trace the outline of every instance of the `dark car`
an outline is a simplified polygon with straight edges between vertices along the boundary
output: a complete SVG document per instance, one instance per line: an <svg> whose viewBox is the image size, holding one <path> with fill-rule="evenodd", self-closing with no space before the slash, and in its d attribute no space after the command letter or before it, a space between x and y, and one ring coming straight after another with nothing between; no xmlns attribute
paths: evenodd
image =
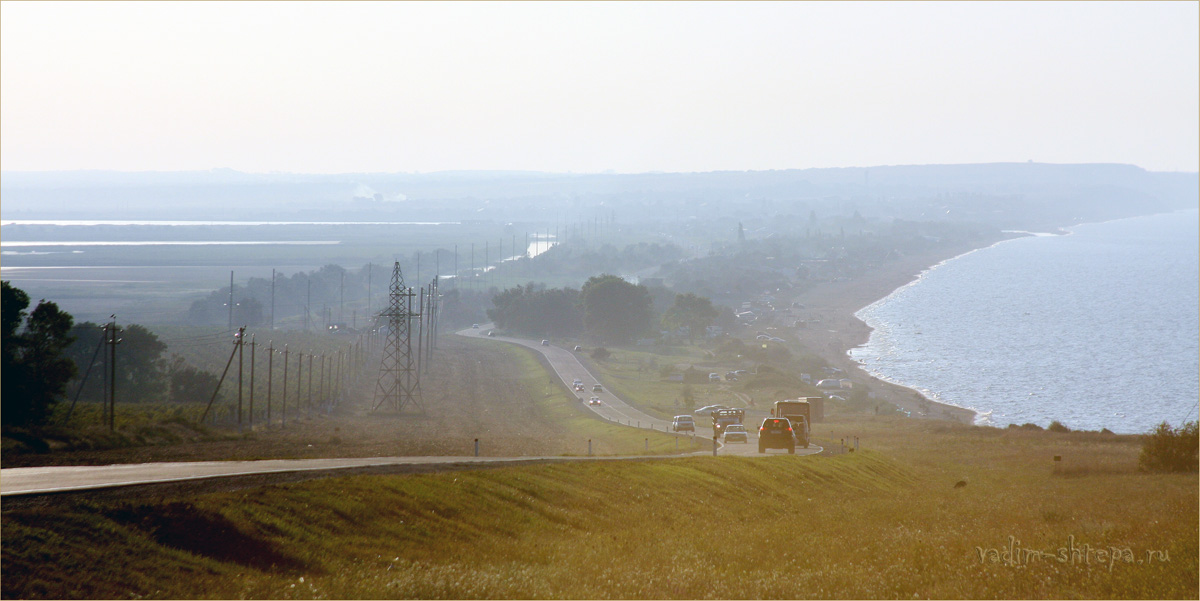
<svg viewBox="0 0 1200 601"><path fill-rule="evenodd" d="M795 454L796 440L791 422L786 418L766 418L760 426L758 440L758 453L764 453L769 448L785 448L790 453Z"/></svg>

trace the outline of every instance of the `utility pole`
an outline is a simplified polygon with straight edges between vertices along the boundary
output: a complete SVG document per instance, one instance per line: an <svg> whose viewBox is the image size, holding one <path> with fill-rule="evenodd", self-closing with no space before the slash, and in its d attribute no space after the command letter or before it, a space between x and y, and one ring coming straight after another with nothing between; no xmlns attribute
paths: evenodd
<svg viewBox="0 0 1200 601"><path fill-rule="evenodd" d="M283 354L284 371L283 376L283 384L281 404L281 428L286 428L287 387L288 381L288 360L289 354L288 345L285 343Z"/></svg>
<svg viewBox="0 0 1200 601"><path fill-rule="evenodd" d="M242 334L244 331L244 326L239 332L237 343L238 347L238 359L239 363L238 378L238 409L237 413L239 430L241 432L243 415L243 351L244 343Z"/></svg>
<svg viewBox="0 0 1200 601"><path fill-rule="evenodd" d="M308 366L307 391L307 412L310 419L312 415L313 393L312 385L313 383L313 368L312 364L314 356L310 348Z"/></svg>
<svg viewBox="0 0 1200 601"><path fill-rule="evenodd" d="M205 410L202 414L200 421L202 424L214 402L232 363L233 358L237 355L240 348L240 342L245 328L241 327L235 337L234 347L232 350L226 365L215 389Z"/></svg>
<svg viewBox="0 0 1200 601"><path fill-rule="evenodd" d="M272 273L271 290L271 311L270 326L273 331L275 327L275 300L276 278L276 271L273 267ZM268 424L269 426L269 419Z"/></svg>
<svg viewBox="0 0 1200 601"><path fill-rule="evenodd" d="M303 377L303 366L304 362L303 359L304 355L301 351L298 355L297 382L296 386L297 400L296 412L298 421L301 412L303 392L302 393Z"/></svg>
<svg viewBox="0 0 1200 601"><path fill-rule="evenodd" d="M271 418L272 389L273 379L273 359L275 352L273 345L273 339L269 343L269 348L268 355L269 359L268 372L268 391L266 413L266 426L268 430L270 428Z"/></svg>
<svg viewBox="0 0 1200 601"><path fill-rule="evenodd" d="M115 395L116 373L116 346L121 342L117 337L118 330L116 322L115 315L111 315L111 327L108 328L108 343L110 346L110 355L109 366L110 376L108 380L109 388L109 392L108 423L110 431L115 431Z"/></svg>
<svg viewBox="0 0 1200 601"><path fill-rule="evenodd" d="M251 349L250 381L248 422L251 429L253 431L254 419L254 403L255 381L255 359L256 343L255 338L252 334L252 339L250 344Z"/></svg>
<svg viewBox="0 0 1200 601"><path fill-rule="evenodd" d="M418 320L418 327L417 338L418 342L416 367L419 374L422 369L423 346L424 318ZM424 287L419 288L418 315L424 316L424 308L426 291Z"/></svg>
<svg viewBox="0 0 1200 601"><path fill-rule="evenodd" d="M228 329L232 330L234 299L234 271L231 270L229 300L228 304L229 308L229 318Z"/></svg>

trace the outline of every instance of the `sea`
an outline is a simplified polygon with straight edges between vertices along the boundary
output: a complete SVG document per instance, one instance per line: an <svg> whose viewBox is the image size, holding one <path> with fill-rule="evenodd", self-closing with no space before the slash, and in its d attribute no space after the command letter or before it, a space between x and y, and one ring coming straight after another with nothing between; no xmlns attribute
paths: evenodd
<svg viewBox="0 0 1200 601"><path fill-rule="evenodd" d="M1174 426L1197 419L1200 396L1200 209L1073 226L1058 233L1031 233L953 258L925 271L918 279L855 314L874 330L866 344L850 351L850 356L875 377L916 389L931 400L976 410L980 425L1036 424L1045 427L1055 420L1074 430L1109 430L1119 433L1145 433L1164 421Z"/></svg>

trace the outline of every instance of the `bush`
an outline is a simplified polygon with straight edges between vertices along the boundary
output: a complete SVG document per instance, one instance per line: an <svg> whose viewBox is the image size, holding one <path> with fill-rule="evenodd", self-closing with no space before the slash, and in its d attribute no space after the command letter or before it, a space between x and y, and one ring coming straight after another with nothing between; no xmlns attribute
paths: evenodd
<svg viewBox="0 0 1200 601"><path fill-rule="evenodd" d="M709 380L707 373L696 369L694 366L689 366L689 368L683 372L683 380L685 384L707 384Z"/></svg>
<svg viewBox="0 0 1200 601"><path fill-rule="evenodd" d="M592 351L590 355L593 359L601 361L608 359L612 353L603 347L597 347Z"/></svg>
<svg viewBox="0 0 1200 601"><path fill-rule="evenodd" d="M1145 438L1139 461L1139 468L1144 471L1167 472L1198 471L1198 449L1200 449L1200 432L1196 421L1186 423L1178 429L1172 429L1167 422L1163 422L1150 434Z"/></svg>
<svg viewBox="0 0 1200 601"><path fill-rule="evenodd" d="M1070 429L1059 421L1056 420L1051 422L1047 429L1052 432L1063 433L1070 432Z"/></svg>

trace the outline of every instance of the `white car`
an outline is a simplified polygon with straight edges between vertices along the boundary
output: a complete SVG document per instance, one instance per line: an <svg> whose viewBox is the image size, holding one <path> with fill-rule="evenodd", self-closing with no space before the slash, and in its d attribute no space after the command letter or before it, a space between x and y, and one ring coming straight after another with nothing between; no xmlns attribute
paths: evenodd
<svg viewBox="0 0 1200 601"><path fill-rule="evenodd" d="M723 441L727 443L736 442L748 443L748 432L743 424L731 424L725 427L723 435Z"/></svg>
<svg viewBox="0 0 1200 601"><path fill-rule="evenodd" d="M601 401L600 401L599 397L594 396L589 399L588 404L593 406L597 406L601 405Z"/></svg>

